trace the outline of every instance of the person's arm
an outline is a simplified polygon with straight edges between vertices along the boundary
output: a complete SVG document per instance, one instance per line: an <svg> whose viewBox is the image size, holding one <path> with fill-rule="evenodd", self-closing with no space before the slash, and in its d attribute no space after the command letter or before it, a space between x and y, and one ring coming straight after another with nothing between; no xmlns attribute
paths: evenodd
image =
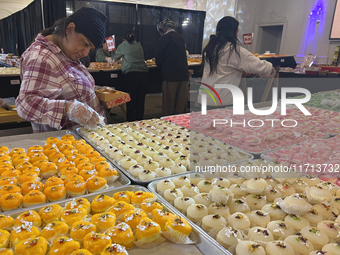
<svg viewBox="0 0 340 255"><path fill-rule="evenodd" d="M257 74L264 77L269 77L273 75L273 72L275 75L275 70L270 62L263 60L262 60L257 57L256 57L250 52L243 48L241 48L240 51L241 61L239 67L243 72L250 74Z"/></svg>
<svg viewBox="0 0 340 255"><path fill-rule="evenodd" d="M124 48L123 43L121 44L117 47L116 51L114 51L113 58L112 56L113 60L115 60L116 61L120 59L124 56Z"/></svg>
<svg viewBox="0 0 340 255"><path fill-rule="evenodd" d="M67 102L66 100L60 100L48 99L57 96L62 90L59 75L51 65L52 60L48 61L46 52L42 51L27 55L21 64L21 86L19 94L16 100L16 106L18 115L22 118L34 123L45 125L48 125L53 128L60 129L62 120L64 116L64 108Z"/></svg>
<svg viewBox="0 0 340 255"><path fill-rule="evenodd" d="M96 59L95 57L96 62L107 62L106 59L107 57L103 49L101 48L97 50L96 55Z"/></svg>
<svg viewBox="0 0 340 255"><path fill-rule="evenodd" d="M155 56L155 60L156 64L158 67L162 67L164 60L164 51L163 49L161 40L158 40L157 45L156 43Z"/></svg>

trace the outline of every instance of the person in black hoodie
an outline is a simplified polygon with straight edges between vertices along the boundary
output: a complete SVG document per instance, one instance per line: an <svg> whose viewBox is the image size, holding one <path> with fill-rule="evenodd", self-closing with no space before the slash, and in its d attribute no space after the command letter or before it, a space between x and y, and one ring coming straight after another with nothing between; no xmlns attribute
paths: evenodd
<svg viewBox="0 0 340 255"><path fill-rule="evenodd" d="M157 24L157 29L161 36L161 37L157 42L155 52L155 57L156 65L161 68L162 74L162 93L163 101L162 112L164 116L183 113L187 112L187 107L189 88L188 83L189 79L189 75L186 52L185 43L184 38L174 30L175 26L171 20L167 19Z"/></svg>

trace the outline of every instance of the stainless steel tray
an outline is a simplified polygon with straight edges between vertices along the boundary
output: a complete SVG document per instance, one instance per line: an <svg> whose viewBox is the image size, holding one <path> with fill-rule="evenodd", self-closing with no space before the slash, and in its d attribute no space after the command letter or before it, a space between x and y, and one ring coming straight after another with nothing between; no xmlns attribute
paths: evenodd
<svg viewBox="0 0 340 255"><path fill-rule="evenodd" d="M136 184L141 185L146 187L149 183L155 180L160 180L168 177L160 177L153 179L149 181L145 180L147 181L140 180L131 175L131 174L119 165L118 162L117 162L109 157L101 148L97 146L85 137L79 132L79 128L75 131L77 131L78 135L84 139L89 144L94 148L104 157L118 169L122 172L131 180L132 180L133 184ZM182 175L182 173L178 174L174 174L170 176L173 177L174 177ZM188 171L187 174L190 173L194 172L192 171Z"/></svg>
<svg viewBox="0 0 340 255"><path fill-rule="evenodd" d="M55 137L60 138L66 134L72 134L77 140L82 138L74 131L63 130L61 131L56 131L40 133L37 133L21 135L2 137L0 137L0 145L7 146L10 150L17 147L27 149L32 146L37 145L44 146L45 142L48 137ZM117 168L119 178L113 183L108 185L109 187L105 190L109 190L121 186L125 186L131 183L129 179ZM98 194L102 192L102 191L91 193L94 194ZM43 178L42 183L43 183L47 180ZM50 204L51 203L46 203L42 205ZM16 210L12 210L12 212Z"/></svg>
<svg viewBox="0 0 340 255"><path fill-rule="evenodd" d="M180 215L186 219L197 228L199 232L209 240L216 248L217 249L221 250L224 254L232 255L232 253L231 253L220 244L213 238L207 234L204 230L191 221L183 214L179 211L162 197L162 196L157 193L157 183L160 181L153 181L148 185L148 189L157 195L162 200L163 204L175 211L177 215ZM165 178L171 180L172 178L173 177L169 178ZM182 174L182 176L186 175L187 174ZM216 254L214 253L209 253L212 254Z"/></svg>
<svg viewBox="0 0 340 255"><path fill-rule="evenodd" d="M197 239L197 243L189 245L181 245L173 243L167 241L156 247L151 249L143 249L135 247L127 252L131 255L139 255L160 254L164 255L183 254L188 254L196 255L201 254L205 255L216 254L229 254L231 253L226 253L219 247L213 244L207 236L202 234L201 230L194 224L189 221L190 226L191 225L193 233ZM122 191L134 191L132 192L140 191L149 192L149 190L144 187L140 186L128 185L130 186L121 187L109 190L104 190L101 194L107 195L112 197L114 193ZM157 202L161 204L165 210L183 217L183 215L179 213L166 203L166 201L157 195ZM87 199L91 204L92 200L99 194L89 194L80 197ZM6 214L10 214L14 218L27 210L27 208L16 211L17 212L12 213L3 213ZM55 203L63 207L69 202L73 199L69 199L58 203ZM33 210L37 212L46 205L42 205L44 206L39 206L30 208L29 210Z"/></svg>
<svg viewBox="0 0 340 255"><path fill-rule="evenodd" d="M117 168L122 172L135 184L141 185L146 187L151 182L163 179L181 176L181 175L186 174L192 174L197 172L194 170L188 171L184 173L175 174L169 175L171 176L159 177L155 178L151 180L145 180L147 181L140 180L131 175L131 174L120 166L119 163L110 158L101 148L97 146L85 137L79 132L80 128L77 128L77 132L79 136L83 138L88 143L93 147L96 148L97 151ZM246 160L237 161L225 164L226 165L220 165L223 166L233 164L241 164L253 159L254 159L254 156L249 153L246 152L231 145L230 146L248 155L249 158Z"/></svg>

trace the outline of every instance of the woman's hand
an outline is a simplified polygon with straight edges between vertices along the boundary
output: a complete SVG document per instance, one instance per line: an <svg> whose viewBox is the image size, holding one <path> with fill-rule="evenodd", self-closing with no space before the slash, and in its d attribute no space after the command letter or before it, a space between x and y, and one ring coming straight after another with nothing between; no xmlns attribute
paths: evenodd
<svg viewBox="0 0 340 255"><path fill-rule="evenodd" d="M76 100L72 101L67 102L65 110L70 121L73 121L81 125L86 127L93 128L97 127L97 124L102 125L104 125L104 118L102 117L94 110L89 106Z"/></svg>
<svg viewBox="0 0 340 255"><path fill-rule="evenodd" d="M114 61L112 58L108 57L105 58L105 59L107 63L113 63Z"/></svg>

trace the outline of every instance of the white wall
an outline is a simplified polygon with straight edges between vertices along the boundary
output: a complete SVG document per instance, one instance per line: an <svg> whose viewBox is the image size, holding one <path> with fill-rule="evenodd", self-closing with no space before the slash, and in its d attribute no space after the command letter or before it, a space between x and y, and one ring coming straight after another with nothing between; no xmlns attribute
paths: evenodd
<svg viewBox="0 0 340 255"><path fill-rule="evenodd" d="M282 52L279 54L294 54L301 57L310 53L318 55L315 63L331 63L333 55L336 45L340 45L340 42L332 42L328 40L335 4L335 0L284 0L238 0L236 13L237 13L236 17L240 22L240 36L244 33L255 32L258 20L266 16L272 11L276 12L277 14L286 18L286 37L284 39ZM321 15L321 22L318 24L309 18L309 14L313 8L318 3L323 4L323 12ZM254 45L249 49L254 51Z"/></svg>

